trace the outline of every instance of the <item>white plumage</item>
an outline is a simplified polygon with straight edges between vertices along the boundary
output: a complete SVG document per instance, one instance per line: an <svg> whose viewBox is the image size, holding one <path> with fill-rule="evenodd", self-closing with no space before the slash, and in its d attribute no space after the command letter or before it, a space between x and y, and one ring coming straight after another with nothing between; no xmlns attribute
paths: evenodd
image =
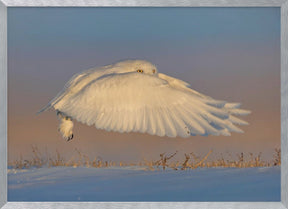
<svg viewBox="0 0 288 209"><path fill-rule="evenodd" d="M87 70L73 76L53 100L39 112L42 112L52 107L61 115L60 130L64 138L68 140L73 137L72 130L73 125L72 118L88 125L94 125L100 129L104 129L108 131L149 133L153 135L174 137L178 136L185 137L192 135L230 135L230 132L243 132L235 125L246 125L246 122L233 115L245 115L250 113L250 111L239 109L240 103L228 103L224 101L215 100L196 91L189 88L189 84L185 82L158 72L156 67L149 62L142 60L127 60L115 64L93 69ZM66 127L71 127L68 131Z"/></svg>

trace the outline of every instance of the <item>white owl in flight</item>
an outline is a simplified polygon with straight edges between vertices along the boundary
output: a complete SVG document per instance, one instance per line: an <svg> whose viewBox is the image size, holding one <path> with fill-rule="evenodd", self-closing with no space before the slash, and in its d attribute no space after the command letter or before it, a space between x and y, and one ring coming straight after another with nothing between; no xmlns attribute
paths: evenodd
<svg viewBox="0 0 288 209"><path fill-rule="evenodd" d="M99 129L104 129L108 131L148 133L152 135L175 137L187 137L191 135L222 135L229 136L231 131L242 133L243 131L234 125L247 125L248 123L234 116L237 115L247 115L251 111L240 109L240 103L228 103L224 101L216 100L189 88L189 84L183 81L158 72L157 68L148 61L140 60L126 60L111 65L90 69L79 73L75 75L67 82L62 91L43 108L39 113L49 109L53 107L56 111L60 121L59 130L64 138L69 141L73 138L73 119L88 125L94 125Z"/></svg>

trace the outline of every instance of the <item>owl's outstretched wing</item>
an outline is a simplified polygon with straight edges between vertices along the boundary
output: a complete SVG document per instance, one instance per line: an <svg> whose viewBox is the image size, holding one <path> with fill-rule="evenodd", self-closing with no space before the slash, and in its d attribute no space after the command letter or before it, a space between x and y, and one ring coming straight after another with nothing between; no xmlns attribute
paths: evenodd
<svg viewBox="0 0 288 209"><path fill-rule="evenodd" d="M91 81L84 86L80 91L62 100L56 108L65 114L83 123L90 125L95 125L96 128L121 132L146 132L153 135L174 137L178 136L185 137L192 135L230 135L230 132L243 132L234 124L243 125L248 123L237 118L232 115L244 115L249 113L249 111L238 109L239 104L231 104L227 106L226 102L215 100L208 97L203 97L188 89L181 89L181 85L174 85L168 80L154 76L133 72L134 73L114 74L106 75Z"/></svg>

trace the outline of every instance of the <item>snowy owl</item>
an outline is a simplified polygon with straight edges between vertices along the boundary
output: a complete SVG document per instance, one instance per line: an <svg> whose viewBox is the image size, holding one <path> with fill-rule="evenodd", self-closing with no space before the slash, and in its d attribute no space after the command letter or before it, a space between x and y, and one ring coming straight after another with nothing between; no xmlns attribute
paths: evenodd
<svg viewBox="0 0 288 209"><path fill-rule="evenodd" d="M229 136L231 131L241 133L244 131L234 125L247 125L248 123L234 116L237 115L247 115L251 111L240 109L240 103L228 103L224 101L216 100L189 88L189 84L183 81L158 72L157 68L148 61L140 60L126 60L114 64L87 70L74 75L65 85L62 91L43 108L39 113L47 110L53 107L56 111L60 123L59 130L63 137L68 141L73 138L73 119L88 125L93 125L99 129L104 129L108 131L148 133L152 135L174 137L178 136L183 137L187 137L193 135L222 135Z"/></svg>

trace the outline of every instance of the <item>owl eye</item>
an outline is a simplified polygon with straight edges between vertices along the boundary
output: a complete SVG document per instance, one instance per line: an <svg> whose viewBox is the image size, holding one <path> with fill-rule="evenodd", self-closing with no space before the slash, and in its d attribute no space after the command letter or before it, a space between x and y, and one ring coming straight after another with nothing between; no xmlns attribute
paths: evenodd
<svg viewBox="0 0 288 209"><path fill-rule="evenodd" d="M152 71L153 75L156 71L154 68Z"/></svg>
<svg viewBox="0 0 288 209"><path fill-rule="evenodd" d="M143 70L142 69L138 69L137 72L139 73L143 73Z"/></svg>

